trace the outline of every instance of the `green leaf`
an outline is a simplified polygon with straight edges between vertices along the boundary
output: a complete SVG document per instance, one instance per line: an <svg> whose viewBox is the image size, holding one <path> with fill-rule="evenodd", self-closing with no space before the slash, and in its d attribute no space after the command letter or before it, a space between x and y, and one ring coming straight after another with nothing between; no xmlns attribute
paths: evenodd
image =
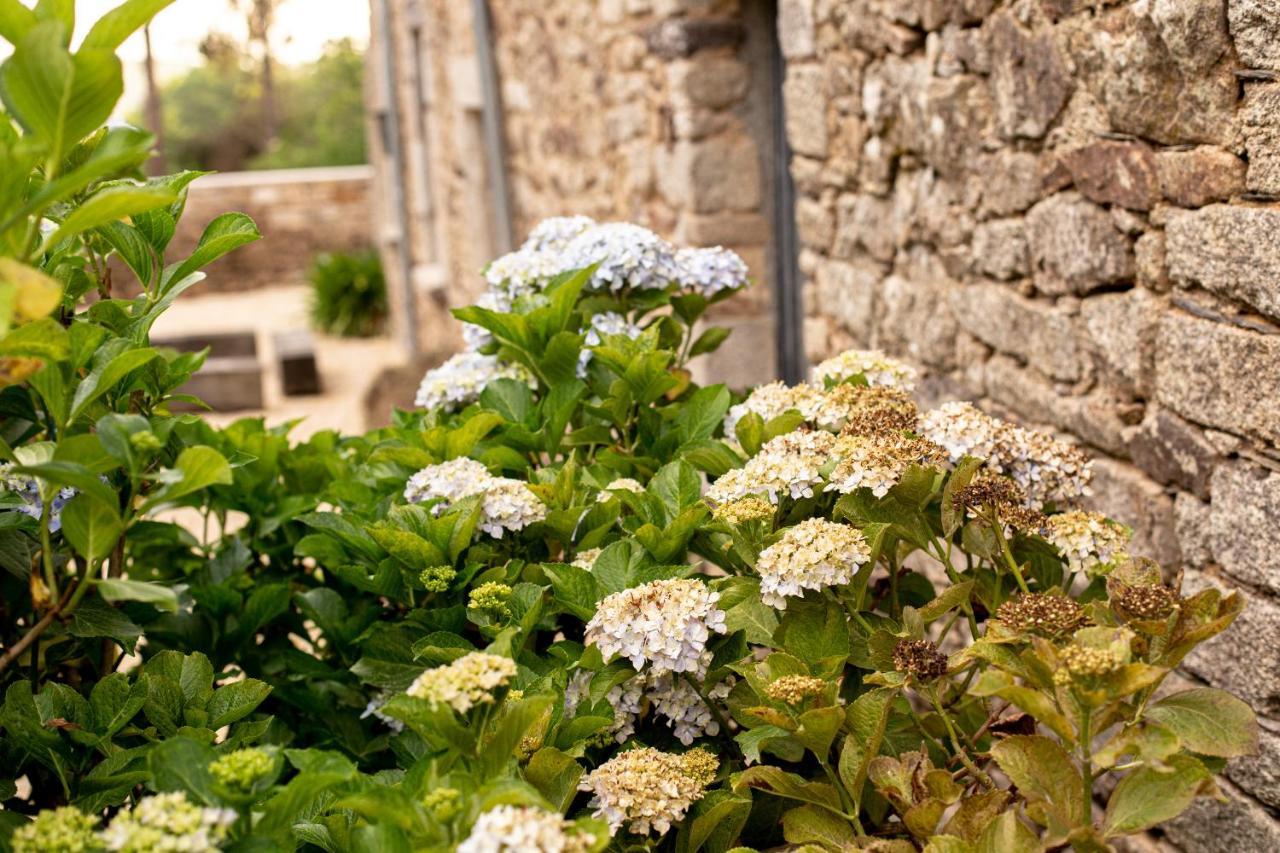
<svg viewBox="0 0 1280 853"><path fill-rule="evenodd" d="M716 789L708 792L693 808L683 823L677 841L677 853L693 853L704 848L715 853L728 850L730 845L737 839L751 811L752 800L748 797L722 789Z"/></svg>
<svg viewBox="0 0 1280 853"><path fill-rule="evenodd" d="M97 363L76 389L72 402L70 416L73 419L79 416L89 404L108 391L132 372L159 357L160 353L152 348L144 348L127 349L109 358L104 358Z"/></svg>
<svg viewBox="0 0 1280 853"><path fill-rule="evenodd" d="M1086 807L1081 791L1081 774L1067 753L1058 742L1040 735L1014 735L997 742L990 751L999 766L1029 801L1046 803L1054 811L1061 824L1068 827L1078 822Z"/></svg>
<svg viewBox="0 0 1280 853"><path fill-rule="evenodd" d="M146 702L147 686L140 680L131 684L128 677L117 672L109 675L94 685L89 699L94 731L104 738L111 738L133 719Z"/></svg>
<svg viewBox="0 0 1280 853"><path fill-rule="evenodd" d="M1165 770L1151 765L1144 765L1126 776L1117 784L1107 804L1103 827L1104 834L1108 837L1137 833L1172 819L1183 812L1197 796L1212 789L1212 774L1200 761L1188 755L1174 755L1167 761L1169 769Z"/></svg>
<svg viewBox="0 0 1280 853"><path fill-rule="evenodd" d="M524 770L524 778L533 786L558 810L563 812L568 808L576 794L578 783L583 773L583 769L572 756L552 747L544 747L533 754Z"/></svg>
<svg viewBox="0 0 1280 853"><path fill-rule="evenodd" d="M135 601L148 603L162 610L176 613L178 606L178 599L174 589L155 583L110 578L97 581L97 588L102 598L109 602L126 601Z"/></svg>
<svg viewBox="0 0 1280 853"><path fill-rule="evenodd" d="M798 845L814 844L819 846L824 850L842 850L857 849L854 845L856 834L848 821L829 812L811 805L804 805L788 811L783 817L783 834L787 842Z"/></svg>
<svg viewBox="0 0 1280 853"><path fill-rule="evenodd" d="M109 604L97 598L86 598L75 609L68 631L73 636L85 639L105 637L115 641L129 653L133 653L138 639L142 636L143 630L120 611Z"/></svg>
<svg viewBox="0 0 1280 853"><path fill-rule="evenodd" d="M647 491L659 498L668 513L668 518L674 518L686 508L699 503L701 499L701 479L694 467L681 459L663 466L654 476L648 486Z"/></svg>
<svg viewBox="0 0 1280 853"><path fill-rule="evenodd" d="M66 240L90 230L172 203L177 198L171 191L143 186L113 186L97 193L73 210L44 242L45 250L51 249Z"/></svg>
<svg viewBox="0 0 1280 853"><path fill-rule="evenodd" d="M214 691L206 707L209 717L209 728L217 729L241 719L254 711L272 691L272 687L257 679L246 679L241 681L233 682Z"/></svg>
<svg viewBox="0 0 1280 853"><path fill-rule="evenodd" d="M1251 754L1257 751L1259 734L1257 719L1252 709L1240 699L1222 690L1210 688L1195 688L1167 696L1149 706L1146 716L1162 724L1176 733L1185 748L1199 754L1228 758Z"/></svg>
<svg viewBox="0 0 1280 853"><path fill-rule="evenodd" d="M739 630L744 631L747 642L759 645L768 645L772 643L774 634L779 624L776 610L763 603L757 596L746 596L725 610L725 622L727 630L731 633ZM758 593L758 581L756 588Z"/></svg>
<svg viewBox="0 0 1280 853"><path fill-rule="evenodd" d="M182 281L211 263L243 245L259 240L261 235L253 219L241 213L229 213L218 217L207 227L192 255L184 261L170 266L164 272L161 282L161 294L166 293L173 283Z"/></svg>
<svg viewBox="0 0 1280 853"><path fill-rule="evenodd" d="M597 603L603 595L599 584L590 572L579 567L567 564L544 564L543 571L551 581L556 601L569 612L580 619L587 621L594 615Z"/></svg>
<svg viewBox="0 0 1280 853"><path fill-rule="evenodd" d="M214 790L214 781L207 767L217 755L211 746L187 737L173 737L153 745L147 757L152 776L151 786L158 792L184 792L195 802L211 806L219 802Z"/></svg>
<svg viewBox="0 0 1280 853"><path fill-rule="evenodd" d="M781 797L814 804L841 814L841 806L838 794L833 786L825 783L810 782L803 777L772 766L756 765L732 776L732 787L735 792L747 789L756 789Z"/></svg>
<svg viewBox="0 0 1280 853"><path fill-rule="evenodd" d="M838 767L840 779L854 799L855 805L860 805L870 763L879 755L884 738L893 701L897 694L896 688L875 688L861 695L850 706L849 719L851 732L843 741Z"/></svg>
<svg viewBox="0 0 1280 853"><path fill-rule="evenodd" d="M760 415L754 412L747 412L735 423L735 436L743 449L750 457L756 455L759 451L764 439L764 422Z"/></svg>
<svg viewBox="0 0 1280 853"><path fill-rule="evenodd" d="M977 853L1040 853L1043 848L1037 835L1028 827L1018 820L1017 812L1007 811L1001 814L985 828L975 847Z"/></svg>
<svg viewBox="0 0 1280 853"><path fill-rule="evenodd" d="M43 318L18 327L10 331L0 339L0 356L21 356L38 358L48 361L56 361L66 359L69 353L69 338L64 328L53 318Z"/></svg>
<svg viewBox="0 0 1280 853"><path fill-rule="evenodd" d="M124 526L118 512L112 507L88 496L78 495L65 506L61 516L63 534L80 555L91 561L102 559L110 554L123 532Z"/></svg>
<svg viewBox="0 0 1280 853"><path fill-rule="evenodd" d="M223 455L213 448L206 446L188 447L179 455L174 467L178 474L177 478L160 489L146 502L145 508L151 508L163 503L173 501L214 485L230 485L233 481L231 467Z"/></svg>
<svg viewBox="0 0 1280 853"><path fill-rule="evenodd" d="M17 0L0 0L0 37L13 44L17 44L38 22L33 12Z"/></svg>
<svg viewBox="0 0 1280 853"><path fill-rule="evenodd" d="M83 47L114 50L124 43L132 34L142 28L159 12L172 4L175 0L127 0L106 14L95 23L83 40Z"/></svg>
<svg viewBox="0 0 1280 853"><path fill-rule="evenodd" d="M714 351L719 348L730 335L732 330L724 327L710 327L700 334L693 344L690 350L690 356L693 357Z"/></svg>
<svg viewBox="0 0 1280 853"><path fill-rule="evenodd" d="M122 63L108 50L83 49L73 56L65 49L64 38L69 35L61 21L43 21L30 28L16 44L14 53L0 68L0 99L21 124L44 148L49 159L59 163L71 146L103 124L110 116L123 91Z"/></svg>

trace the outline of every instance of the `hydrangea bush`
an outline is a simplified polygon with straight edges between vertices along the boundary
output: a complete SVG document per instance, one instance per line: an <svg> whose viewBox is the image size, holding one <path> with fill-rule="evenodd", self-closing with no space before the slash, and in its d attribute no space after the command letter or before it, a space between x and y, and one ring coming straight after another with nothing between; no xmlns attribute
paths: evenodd
<svg viewBox="0 0 1280 853"><path fill-rule="evenodd" d="M0 361L4 476L0 502L0 850L673 851L1098 851L1174 817L1214 788L1225 761L1255 749L1256 723L1246 704L1220 690L1167 688L1165 679L1193 647L1229 627L1242 602L1212 589L1185 595L1177 579L1129 549L1126 527L1078 505L1090 487L1089 461L1076 446L995 418L961 401L922 411L912 399L915 371L878 352L847 352L815 367L809 383L766 385L745 396L693 382L688 363L725 340L707 313L749 284L744 263L728 250L676 248L643 227L566 216L539 224L518 251L492 262L478 304L458 311L469 349L425 376L416 409L361 437L322 433L302 444L252 418L218 429L173 407L201 357L149 347L149 326L210 260L257 236L250 221L234 214L216 220L191 258L165 258L191 174L144 181L137 173L151 142L132 129L97 130L119 88L114 49L166 0L127 0L70 51L70 4L0 2L0 32L16 49L0 70L0 173L23 178L0 182ZM138 298L113 293L112 258L138 279ZM48 79L71 96L49 101Z"/></svg>

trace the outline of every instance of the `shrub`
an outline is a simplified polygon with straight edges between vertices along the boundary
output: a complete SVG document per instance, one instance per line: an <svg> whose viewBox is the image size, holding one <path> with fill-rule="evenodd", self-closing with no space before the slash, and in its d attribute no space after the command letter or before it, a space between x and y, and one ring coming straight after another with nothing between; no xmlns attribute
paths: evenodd
<svg viewBox="0 0 1280 853"><path fill-rule="evenodd" d="M848 352L817 367L809 384L768 384L743 398L692 382L688 362L725 340L705 312L748 284L741 260L726 250L676 250L645 229L575 218L546 221L520 250L491 264L481 304L459 310L471 349L423 378L421 407L362 437L322 433L302 444L252 418L219 429L167 406L199 358L149 348L149 325L210 259L257 234L238 216L216 220L192 258L162 263L185 179L130 180L149 141L121 129L62 146L13 69L103 69L73 84L109 91L119 66L98 55L67 59L63 23L0 17L17 50L3 70L5 107L25 130L0 133L0 159L30 180L2 183L3 241L5 495L0 520L2 591L0 842L20 852L40 849L439 850L765 849L974 851L1096 849L1172 818L1213 787L1225 760L1253 750L1257 724L1245 703L1217 689L1160 690L1163 680L1195 645L1226 629L1243 605L1211 588L1190 595L1129 548L1124 526L1074 507L1091 475L1077 448L955 403L922 413L910 397L914 371L876 352ZM111 299L103 259L115 251L147 286L136 300ZM111 110L85 93L58 125L89 131ZM175 507L200 520L189 529L170 520ZM1106 810L1095 821L1091 802L1106 790ZM62 196L56 173L80 180Z"/></svg>
<svg viewBox="0 0 1280 853"><path fill-rule="evenodd" d="M323 254L316 258L309 272L312 287L310 307L313 326L318 330L329 334L347 337L376 335L381 329L388 312L388 295L380 259L375 251Z"/></svg>

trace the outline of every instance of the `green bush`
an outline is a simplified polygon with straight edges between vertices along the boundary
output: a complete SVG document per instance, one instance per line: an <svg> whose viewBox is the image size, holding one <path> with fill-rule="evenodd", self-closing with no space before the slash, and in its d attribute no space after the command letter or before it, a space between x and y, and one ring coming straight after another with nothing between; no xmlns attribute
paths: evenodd
<svg viewBox="0 0 1280 853"><path fill-rule="evenodd" d="M220 428L169 408L201 357L149 346L154 319L201 276L198 268L258 235L242 215L218 217L191 258L165 258L190 174L145 181L135 176L151 141L133 129L98 130L120 88L114 48L166 0L128 0L71 54L66 6L0 0L0 34L16 45L0 72L2 102L0 181L0 455L4 460L0 513L0 849L35 850L744 850L1009 851L1098 850L1176 816L1213 785L1226 761L1256 748L1253 712L1223 690L1159 688L1192 648L1229 627L1243 602L1210 588L1188 595L1129 549L1125 527L1072 506L1091 478L1078 449L955 403L922 413L909 396L914 371L878 353L851 351L818 366L809 384L768 384L744 398L693 382L688 362L720 345L726 333L702 323L709 308L747 286L743 263L726 250L675 250L646 229L571 218L544 222L521 250L492 263L481 304L457 311L471 348L423 377L419 408L362 437L320 433L302 444L252 418ZM144 285L136 299L113 298L104 261L116 253Z"/></svg>
<svg viewBox="0 0 1280 853"><path fill-rule="evenodd" d="M323 254L316 258L309 272L312 289L310 301L312 324L317 330L334 335L348 337L365 337L377 334L381 331L388 313L388 294L380 259L375 251L368 252Z"/></svg>

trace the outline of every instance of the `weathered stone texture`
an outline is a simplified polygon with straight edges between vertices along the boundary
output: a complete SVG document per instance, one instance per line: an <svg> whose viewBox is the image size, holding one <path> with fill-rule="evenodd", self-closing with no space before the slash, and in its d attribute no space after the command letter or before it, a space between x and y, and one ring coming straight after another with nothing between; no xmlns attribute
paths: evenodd
<svg viewBox="0 0 1280 853"><path fill-rule="evenodd" d="M1095 295L1082 301L1080 308L1082 320L1091 340L1099 363L1111 383L1141 396L1147 396L1154 366L1155 336L1162 300L1144 289L1134 289L1123 293Z"/></svg>
<svg viewBox="0 0 1280 853"><path fill-rule="evenodd" d="M788 69L783 95L786 108L786 131L791 148L798 153L815 157L823 157L827 154L828 140L826 109L827 105L825 75L821 67L814 65L792 66Z"/></svg>
<svg viewBox="0 0 1280 853"><path fill-rule="evenodd" d="M1216 201L1223 201L1244 191L1246 166L1242 160L1230 152L1210 146L1200 146L1189 150L1171 150L1159 152L1156 156L1156 167L1161 191L1165 199L1177 206L1191 208L1201 207Z"/></svg>
<svg viewBox="0 0 1280 853"><path fill-rule="evenodd" d="M1227 11L1231 34L1237 51L1243 64L1248 67L1258 69L1280 70L1280 4L1275 0L1227 0Z"/></svg>
<svg viewBox="0 0 1280 853"><path fill-rule="evenodd" d="M1280 83L1248 86L1242 118L1243 131L1249 160L1247 178L1247 188L1253 192L1280 196Z"/></svg>
<svg viewBox="0 0 1280 853"><path fill-rule="evenodd" d="M1155 397L1187 420L1280 444L1280 336L1261 334L1174 311L1165 314L1158 329L1155 363Z"/></svg>
<svg viewBox="0 0 1280 853"><path fill-rule="evenodd" d="M958 322L964 329L996 350L1014 355L1033 365L1049 376L1066 381L1079 380L1088 368L1087 354L1080 337L1076 318L1058 308L1020 296L1008 287L996 284L972 284L956 288L950 296Z"/></svg>
<svg viewBox="0 0 1280 853"><path fill-rule="evenodd" d="M1101 204L1114 204L1138 210L1148 210L1159 197L1159 185L1155 157L1150 147L1139 143L1102 141L1071 150L1062 155L1062 159L1077 189L1087 198Z"/></svg>
<svg viewBox="0 0 1280 853"><path fill-rule="evenodd" d="M1241 462L1218 466L1212 477L1213 504L1209 522L1213 548L1217 561L1230 576L1256 587L1280 592L1280 523L1280 473L1273 473Z"/></svg>
<svg viewBox="0 0 1280 853"><path fill-rule="evenodd" d="M1268 597L1240 592L1245 597L1245 607L1228 631L1218 635L1195 649L1186 660L1186 668L1195 675L1238 695L1261 713L1275 715L1280 709L1280 655L1275 654L1275 638L1280 635L1280 605ZM1228 590L1236 587L1197 571L1189 570L1185 573L1183 595L1189 595L1209 587Z"/></svg>
<svg viewBox="0 0 1280 853"><path fill-rule="evenodd" d="M1248 207L1217 204L1192 212L1179 213L1171 217L1166 230L1166 256L1172 280L1181 285L1199 285L1228 298L1240 301L1269 316L1280 318L1280 214L1280 208Z"/></svg>
<svg viewBox="0 0 1280 853"><path fill-rule="evenodd" d="M1062 193L1041 201L1028 212L1026 220L1032 265L1037 291L1055 296L1070 293L1084 294L1108 284L1131 279L1134 274L1133 252L1129 241L1103 208L1072 193Z"/></svg>

